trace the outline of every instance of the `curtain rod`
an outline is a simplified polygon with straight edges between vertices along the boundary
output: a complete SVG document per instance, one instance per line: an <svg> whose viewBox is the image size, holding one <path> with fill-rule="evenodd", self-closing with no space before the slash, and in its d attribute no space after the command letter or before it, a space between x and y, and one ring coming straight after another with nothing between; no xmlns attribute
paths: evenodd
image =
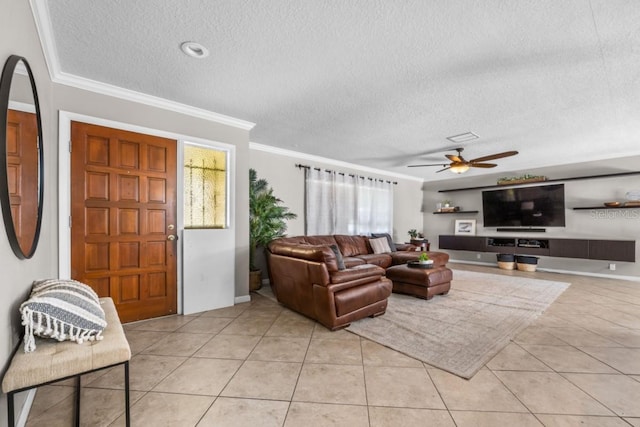
<svg viewBox="0 0 640 427"><path fill-rule="evenodd" d="M352 177L356 177L362 179L374 180L384 182L391 183L395 185L399 184L398 183L394 181L387 180L369 177L361 176L353 174L348 174L348 176ZM300 169L312 169L320 171L323 170L323 169L307 165L299 164L295 164L295 168L296 167ZM340 172L328 169L324 169L325 172L332 173L336 173L340 175L347 175L343 172Z"/></svg>

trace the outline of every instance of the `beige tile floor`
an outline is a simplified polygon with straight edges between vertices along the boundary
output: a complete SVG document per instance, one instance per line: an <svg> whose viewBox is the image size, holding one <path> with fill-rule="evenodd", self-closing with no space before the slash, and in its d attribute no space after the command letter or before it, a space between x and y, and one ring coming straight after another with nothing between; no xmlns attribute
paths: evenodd
<svg viewBox="0 0 640 427"><path fill-rule="evenodd" d="M564 281L573 283L532 326L525 330L469 381L460 378L345 331L332 332L260 295L252 294L252 302L190 316L175 316L124 325L134 354L131 362L132 422L133 426L307 426L382 426L640 426L640 283L562 274L509 272L487 267L452 264L452 268ZM123 426L123 376L121 367L83 377L82 426ZM27 426L69 426L72 410L72 389L69 382L39 388Z"/></svg>

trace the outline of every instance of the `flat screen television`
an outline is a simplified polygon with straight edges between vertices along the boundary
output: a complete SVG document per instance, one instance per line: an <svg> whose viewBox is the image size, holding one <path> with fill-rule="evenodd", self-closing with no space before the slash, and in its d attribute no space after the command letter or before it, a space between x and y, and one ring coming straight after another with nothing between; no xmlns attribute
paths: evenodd
<svg viewBox="0 0 640 427"><path fill-rule="evenodd" d="M565 227L565 209L564 184L555 184L542 186L522 187L494 190L487 190L482 193L484 227Z"/></svg>

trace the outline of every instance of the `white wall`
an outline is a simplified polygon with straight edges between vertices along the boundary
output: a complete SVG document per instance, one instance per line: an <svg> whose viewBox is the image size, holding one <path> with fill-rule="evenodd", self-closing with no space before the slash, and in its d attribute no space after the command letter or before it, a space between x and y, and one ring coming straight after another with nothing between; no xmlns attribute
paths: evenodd
<svg viewBox="0 0 640 427"><path fill-rule="evenodd" d="M26 298L34 279L56 276L57 270L57 243L56 226L57 192L55 187L57 170L55 166L57 146L55 140L55 117L51 100L52 91L28 1L0 0L0 61L3 65L10 54L16 54L27 58L32 69L40 97L43 129L49 130L43 133L43 145L45 162L44 177L45 184L44 199L44 213L39 243L33 258L29 260L19 260L10 248L3 225L0 228L0 267L2 274L0 285L0 362L3 373L22 332L18 313L19 304ZM0 426L6 426L6 395L0 397ZM16 402L18 411L22 405L21 398Z"/></svg>
<svg viewBox="0 0 640 427"><path fill-rule="evenodd" d="M0 0L0 61L3 65L9 55L16 54L25 57L31 66L37 86L42 116L44 159L44 212L40 241L34 257L29 260L19 260L13 253L8 243L4 229L0 231L0 266L2 273L0 308L0 362L3 372L6 367L22 333L18 312L19 305L27 296L34 279L57 277L59 256L57 229L58 193L57 183L58 169L57 157L58 147L58 111L62 110L184 135L231 144L236 147L236 229L235 296L248 296L248 173L249 131L137 103L53 83L50 79L31 10L28 1ZM0 400L0 427L6 426L6 395L1 395ZM18 400L16 410L20 411L23 402Z"/></svg>
<svg viewBox="0 0 640 427"><path fill-rule="evenodd" d="M539 268L612 276L640 277L640 231L640 209L631 209L608 211L573 210L572 207L591 206L602 206L605 201L624 201L624 196L627 191L640 188L640 176L626 176L626 177L565 181L566 227L549 227L545 233L515 233L497 232L495 227L486 228L483 226L481 190L474 190L440 193L436 190L462 187L451 183L431 183L425 186L424 197L425 209L424 222L430 241L437 243L439 234L453 235L455 219L477 219L477 235L486 236L507 236L541 238L549 237L636 240L636 263L615 261L616 271L608 270L609 261L543 257L539 260ZM436 203L449 198L455 206L460 206L462 210L478 210L478 214L433 215ZM495 253L480 254L479 260L476 252L462 251L449 251L452 259L479 262L496 263ZM485 180L477 182L473 186L496 184ZM555 174L564 177L563 171L559 168Z"/></svg>
<svg viewBox="0 0 640 427"><path fill-rule="evenodd" d="M413 228L422 230L423 215L421 211L422 201L421 181L389 175L382 172L377 173L367 170L363 170L354 165L349 166L336 163L330 159L314 158L303 154L281 150L263 151L267 147L251 144L249 165L257 171L258 177L266 179L273 188L275 196L283 200L283 205L289 207L291 211L297 214L298 218L288 222L287 235L304 235L304 170L296 167L296 163L334 170L346 173L351 173L398 182L394 187L394 210L393 233L394 241L401 242L408 241L408 230Z"/></svg>

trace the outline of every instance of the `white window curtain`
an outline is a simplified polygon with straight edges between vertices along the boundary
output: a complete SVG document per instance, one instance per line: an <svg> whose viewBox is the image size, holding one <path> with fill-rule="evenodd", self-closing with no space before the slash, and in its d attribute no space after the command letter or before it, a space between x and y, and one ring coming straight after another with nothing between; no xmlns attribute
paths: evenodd
<svg viewBox="0 0 640 427"><path fill-rule="evenodd" d="M366 235L373 233L384 232L391 233L393 221L393 186L390 182L311 168L305 168L305 229L307 235L346 234L353 234Z"/></svg>

